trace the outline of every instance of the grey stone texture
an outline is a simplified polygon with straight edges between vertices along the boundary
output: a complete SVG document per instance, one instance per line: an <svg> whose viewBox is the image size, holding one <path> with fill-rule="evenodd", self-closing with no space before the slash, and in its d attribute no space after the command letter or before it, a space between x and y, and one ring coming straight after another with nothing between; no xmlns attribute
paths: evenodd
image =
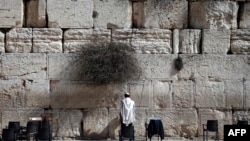
<svg viewBox="0 0 250 141"><path fill-rule="evenodd" d="M127 44L133 48L137 54L168 54L172 53L172 31L170 30L150 29L117 29L112 32L112 41L115 42L123 43Z"/></svg>
<svg viewBox="0 0 250 141"><path fill-rule="evenodd" d="M250 34L250 30L248 29L236 29L238 30L233 30L231 36L231 50L233 54L250 54L250 39L249 41Z"/></svg>
<svg viewBox="0 0 250 141"><path fill-rule="evenodd" d="M107 29L69 29L64 32L64 43L63 48L64 46L64 52L67 53L81 52L90 44L101 42L110 42L111 40L111 30Z"/></svg>
<svg viewBox="0 0 250 141"><path fill-rule="evenodd" d="M0 10L1 8L0 17L0 27L3 28L9 28L18 27L22 27L24 22L23 20L24 12L24 5L22 0L1 0L0 3Z"/></svg>
<svg viewBox="0 0 250 141"><path fill-rule="evenodd" d="M48 0L47 2L48 26L50 28L89 28L93 27L93 20L92 15L94 6L94 2L91 0L63 0L57 1L59 0Z"/></svg>
<svg viewBox="0 0 250 141"><path fill-rule="evenodd" d="M203 33L202 44L202 52L205 54L227 54L230 50L230 32L232 31L228 30L218 30L204 29L202 35Z"/></svg>
<svg viewBox="0 0 250 141"><path fill-rule="evenodd" d="M62 29L58 28L33 28L33 52L36 53L61 53L63 52L62 41Z"/></svg>
<svg viewBox="0 0 250 141"><path fill-rule="evenodd" d="M6 52L9 53L30 53L32 50L32 28L12 28L11 30L6 33Z"/></svg>
<svg viewBox="0 0 250 141"><path fill-rule="evenodd" d="M180 29L185 28L187 27L188 15L188 1L184 0L180 0L176 1L174 0L160 1L160 2L156 0L148 0L144 2L144 9L145 25L144 23L145 28L153 28L172 29Z"/></svg>
<svg viewBox="0 0 250 141"><path fill-rule="evenodd" d="M189 13L190 21L189 20L190 27L200 29L236 29L237 27L237 14L239 6L237 2L233 1L205 1L201 0L203 1L190 1L190 9Z"/></svg>
<svg viewBox="0 0 250 141"><path fill-rule="evenodd" d="M94 28L105 28L109 29L122 28L131 28L132 26L132 6L130 1L124 0L106 0L102 1L98 0L94 0L94 7L93 14Z"/></svg>

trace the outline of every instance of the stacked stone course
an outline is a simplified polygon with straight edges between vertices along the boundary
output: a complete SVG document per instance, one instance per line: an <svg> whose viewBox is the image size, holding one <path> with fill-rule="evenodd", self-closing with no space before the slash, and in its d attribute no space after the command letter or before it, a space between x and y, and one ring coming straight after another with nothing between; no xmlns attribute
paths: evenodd
<svg viewBox="0 0 250 141"><path fill-rule="evenodd" d="M223 137L223 124L234 124L238 119L249 118L250 98L250 16L250 0L223 0L219 1L203 0L0 0L0 96L0 127L4 128L10 121L19 120L24 127L29 117L39 116L44 112L43 108L52 107L53 119L53 135L54 139L83 138L117 138L120 127L119 118L119 107L124 91L129 91L136 104L136 115L135 132L136 138L145 136L145 124L149 117L160 117L164 123L165 137L193 137L202 135L202 125L209 119L218 119L220 136ZM134 55L143 71L141 79L121 84L91 85L81 80L79 70L81 53L89 44L98 42L114 42L125 43L135 50ZM175 69L174 61L178 56L182 58L184 66L180 71Z"/></svg>

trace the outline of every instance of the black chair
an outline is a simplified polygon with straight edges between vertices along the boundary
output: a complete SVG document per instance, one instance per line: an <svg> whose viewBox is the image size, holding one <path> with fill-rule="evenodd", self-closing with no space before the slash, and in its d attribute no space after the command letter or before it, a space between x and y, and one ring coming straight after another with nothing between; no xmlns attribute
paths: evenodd
<svg viewBox="0 0 250 141"><path fill-rule="evenodd" d="M15 135L14 136L16 140L19 139L20 133L20 122L18 121L10 121L8 124L8 129L14 129L14 133Z"/></svg>
<svg viewBox="0 0 250 141"><path fill-rule="evenodd" d="M16 141L15 135L14 128L9 128L11 129L5 128L7 129L3 129L2 132L2 140L5 141Z"/></svg>
<svg viewBox="0 0 250 141"><path fill-rule="evenodd" d="M26 140L30 140L32 137L34 141L35 140L36 140L37 135L38 131L38 122L36 121L30 121L27 123L26 132Z"/></svg>
<svg viewBox="0 0 250 141"><path fill-rule="evenodd" d="M51 141L51 137L50 130L49 128L45 128L41 127L43 128L38 128L37 139L38 140L44 140Z"/></svg>
<svg viewBox="0 0 250 141"><path fill-rule="evenodd" d="M203 141L208 141L208 132L215 132L215 140L219 140L219 136L218 125L218 120L207 120L207 124L203 124Z"/></svg>
<svg viewBox="0 0 250 141"><path fill-rule="evenodd" d="M127 139L131 141L134 141L135 140L134 133L134 126L131 124L130 123L127 127L125 124L121 124L121 130L119 134L119 141L127 140Z"/></svg>
<svg viewBox="0 0 250 141"><path fill-rule="evenodd" d="M39 122L39 128L50 128L50 124L48 120L45 119Z"/></svg>

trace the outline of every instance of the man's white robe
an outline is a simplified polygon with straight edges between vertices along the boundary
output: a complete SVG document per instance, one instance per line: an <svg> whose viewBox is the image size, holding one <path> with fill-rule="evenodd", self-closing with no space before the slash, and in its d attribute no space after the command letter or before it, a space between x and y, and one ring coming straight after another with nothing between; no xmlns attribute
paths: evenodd
<svg viewBox="0 0 250 141"><path fill-rule="evenodd" d="M124 98L121 102L121 109L122 123L126 125L127 126L135 121L135 104L133 100L131 98L127 97L128 98Z"/></svg>

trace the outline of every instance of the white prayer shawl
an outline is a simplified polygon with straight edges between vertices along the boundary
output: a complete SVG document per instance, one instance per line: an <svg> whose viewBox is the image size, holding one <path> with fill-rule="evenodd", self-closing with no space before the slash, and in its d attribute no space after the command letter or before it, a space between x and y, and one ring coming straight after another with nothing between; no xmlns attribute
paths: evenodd
<svg viewBox="0 0 250 141"><path fill-rule="evenodd" d="M126 97L128 98L124 98L121 103L121 113L123 125L124 124L127 126L135 121L135 104L133 100L130 99L132 98Z"/></svg>

